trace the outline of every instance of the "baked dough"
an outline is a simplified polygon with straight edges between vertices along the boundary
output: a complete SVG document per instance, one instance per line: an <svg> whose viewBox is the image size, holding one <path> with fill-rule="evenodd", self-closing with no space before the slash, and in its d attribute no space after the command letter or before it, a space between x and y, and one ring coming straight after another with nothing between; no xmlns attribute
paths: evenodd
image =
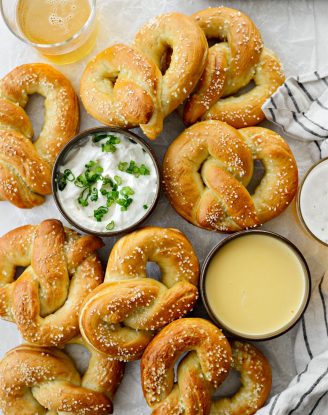
<svg viewBox="0 0 328 415"><path fill-rule="evenodd" d="M138 359L153 336L155 332L170 322L183 316L193 309L198 293L197 289L199 270L198 260L190 243L184 235L176 229L155 227L146 227L121 238L114 246L109 258L104 282L87 297L81 309L80 316L80 331L85 340L96 349L117 359L125 361ZM161 282L147 277L146 265L149 261L156 262L161 270Z"/></svg>
<svg viewBox="0 0 328 415"><path fill-rule="evenodd" d="M45 200L44 196L52 193L51 186L51 174L53 165L58 154L65 144L77 133L79 126L79 110L77 97L70 83L66 77L48 64L26 64L15 68L0 81L0 200L6 200L21 208L30 208L42 204ZM24 109L27 104L29 96L36 93L42 95L45 99L44 123L38 138L32 143L33 131L31 123Z"/></svg>
<svg viewBox="0 0 328 415"><path fill-rule="evenodd" d="M298 172L295 159L287 143L276 132L260 127L250 127L237 130L225 123L218 121L210 120L197 123L187 129L171 143L165 155L163 169L165 189L171 203L178 213L187 220L195 225L206 229L224 232L233 232L255 227L279 215L291 202L296 194L298 181ZM265 170L264 175L252 195L246 188L253 177L254 165L254 160L261 160Z"/></svg>
<svg viewBox="0 0 328 415"><path fill-rule="evenodd" d="M184 122L188 125L192 124L199 120L212 119L224 121L236 128L256 125L265 118L261 108L264 103L285 80L279 60L271 50L264 48L259 30L248 16L238 10L223 7L208 8L193 15L208 39L222 39L221 43L215 43L209 50L207 63L199 84L187 102L184 109ZM241 91L247 85L253 80L256 87L247 92ZM240 96L235 95L240 92Z"/></svg>
<svg viewBox="0 0 328 415"><path fill-rule="evenodd" d="M103 279L103 270L96 251L104 245L99 238L90 235L82 236L70 229L65 227L57 220L47 220L38 225L28 225L13 230L0 238L0 317L15 323L26 341L44 346L60 346L65 344L79 333L78 316L80 306L84 299ZM24 272L15 280L16 267L25 267Z"/></svg>

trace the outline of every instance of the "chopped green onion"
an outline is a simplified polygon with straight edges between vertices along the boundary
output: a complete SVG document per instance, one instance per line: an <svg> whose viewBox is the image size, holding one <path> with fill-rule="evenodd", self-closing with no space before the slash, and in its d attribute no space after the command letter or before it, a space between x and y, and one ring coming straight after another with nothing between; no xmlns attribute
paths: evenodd
<svg viewBox="0 0 328 415"><path fill-rule="evenodd" d="M114 179L118 185L121 185L122 183L122 178L120 176L116 175L115 174Z"/></svg>
<svg viewBox="0 0 328 415"><path fill-rule="evenodd" d="M121 162L117 165L119 170L127 173L132 174L136 177L138 177L141 175L148 175L150 174L150 170L143 164L141 164L139 168L135 161L131 160L129 164L126 162Z"/></svg>
<svg viewBox="0 0 328 415"><path fill-rule="evenodd" d="M92 140L95 144L96 143L108 137L107 133L98 133L94 135Z"/></svg>
<svg viewBox="0 0 328 415"><path fill-rule="evenodd" d="M132 198L124 197L122 200L122 198L117 200L116 203L120 205L121 207L121 211L126 211L133 201L133 199Z"/></svg>
<svg viewBox="0 0 328 415"><path fill-rule="evenodd" d="M95 219L99 222L101 221L104 215L108 213L108 207L104 206L100 206L98 209L94 210L94 215Z"/></svg>
<svg viewBox="0 0 328 415"><path fill-rule="evenodd" d="M97 188L93 188L91 192L90 200L93 201L97 201L98 199L98 192Z"/></svg>
<svg viewBox="0 0 328 415"><path fill-rule="evenodd" d="M113 220L111 222L107 224L106 228L107 230L111 230L114 229L115 224Z"/></svg>
<svg viewBox="0 0 328 415"><path fill-rule="evenodd" d="M123 187L120 191L120 194L124 196L130 196L134 194L135 193L133 189L131 187L127 186Z"/></svg>
<svg viewBox="0 0 328 415"><path fill-rule="evenodd" d="M144 204L143 207L144 209L148 209L148 205Z"/></svg>
<svg viewBox="0 0 328 415"><path fill-rule="evenodd" d="M109 135L108 138L109 138L104 145L103 143L102 146L102 150L103 152L107 152L114 153L116 150L116 144L118 144L121 142L119 138L113 135Z"/></svg>
<svg viewBox="0 0 328 415"><path fill-rule="evenodd" d="M58 183L58 187L60 191L64 190L66 186L68 181L73 182L71 181L75 180L75 176L74 175L70 169L65 169L63 173L58 175L59 176Z"/></svg>
<svg viewBox="0 0 328 415"><path fill-rule="evenodd" d="M78 203L83 207L89 206L88 205L88 199L91 193L91 189L89 188L85 188L80 195L78 199Z"/></svg>

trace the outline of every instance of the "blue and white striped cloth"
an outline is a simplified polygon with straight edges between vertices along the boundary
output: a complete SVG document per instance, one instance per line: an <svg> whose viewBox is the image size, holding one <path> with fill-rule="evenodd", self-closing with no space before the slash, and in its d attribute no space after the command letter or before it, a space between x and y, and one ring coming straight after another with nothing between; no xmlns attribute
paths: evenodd
<svg viewBox="0 0 328 415"><path fill-rule="evenodd" d="M326 70L316 71L309 74L289 77L284 83L265 103L262 107L262 109L267 119L280 126L287 135L298 140L311 141L317 146L320 151L322 158L328 156L328 67Z"/></svg>
<svg viewBox="0 0 328 415"><path fill-rule="evenodd" d="M292 381L286 389L271 399L267 406L258 411L257 415L328 415L328 325L327 318L328 296L328 270L325 275L314 289L309 306L301 321L295 344L295 360L298 374Z"/></svg>

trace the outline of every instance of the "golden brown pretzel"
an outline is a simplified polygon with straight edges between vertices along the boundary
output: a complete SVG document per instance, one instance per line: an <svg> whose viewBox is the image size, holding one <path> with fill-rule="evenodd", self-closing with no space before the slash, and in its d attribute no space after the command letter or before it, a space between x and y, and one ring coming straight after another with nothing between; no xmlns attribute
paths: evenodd
<svg viewBox="0 0 328 415"><path fill-rule="evenodd" d="M92 292L87 298L81 308L80 317L80 326L81 334L88 343L98 350L108 354L114 358L125 361L138 359L153 336L154 332L175 319L182 317L193 308L197 298L197 290L199 267L197 258L190 243L184 235L178 230L155 227L147 227L136 231L120 239L114 246L109 258L104 283ZM156 262L162 270L161 282L147 278L146 267L148 261Z"/></svg>
<svg viewBox="0 0 328 415"><path fill-rule="evenodd" d="M57 220L47 220L38 225L28 225L13 230L0 238L0 317L16 323L25 340L44 346L56 346L63 345L79 333L78 322L78 314L82 301L94 288L102 282L103 276L102 268L96 250L104 245L99 238L92 236L82 236L70 229L66 228ZM24 272L15 280L16 267L25 267Z"/></svg>
<svg viewBox="0 0 328 415"><path fill-rule="evenodd" d="M162 330L150 343L144 353L141 360L141 381L145 399L153 411L153 415L179 415L187 414L194 415L199 414L206 415L210 413L212 392L224 381L230 369L231 353L229 343L220 330L207 320L196 318L185 318L171 323ZM174 366L180 356L186 351L190 351L179 365L177 376L178 381L174 384Z"/></svg>
<svg viewBox="0 0 328 415"><path fill-rule="evenodd" d="M136 36L133 47L120 44L112 46L99 54L87 65L81 80L81 99L88 113L98 120L105 124L129 128L140 126L143 131L149 138L154 139L162 131L164 118L181 104L196 85L205 67L208 46L203 32L192 18L179 13L169 13L158 17L140 29ZM162 76L162 57L167 63L166 72ZM173 51L169 64L167 59L169 50Z"/></svg>
<svg viewBox="0 0 328 415"><path fill-rule="evenodd" d="M16 68L6 75L0 82L0 200L6 200L21 208L30 208L43 203L45 195L51 194L51 170L57 155L61 149L77 132L79 125L79 111L77 97L69 81L59 72L47 64L26 64ZM37 93L45 97L45 108L44 123L38 138L32 143L33 131L29 118L24 110L30 95Z"/></svg>
<svg viewBox="0 0 328 415"><path fill-rule="evenodd" d="M193 15L208 39L219 38L223 40L210 48L206 67L198 86L186 104L184 111L184 120L187 125L192 124L200 119L214 119L224 121L237 128L255 125L265 118L261 108L268 97L282 84L285 79L281 69L280 61L270 50L263 48L261 37L257 28L249 17L240 11L224 7L205 9ZM237 97L231 96L248 84L253 79L256 86L252 90Z"/></svg>
<svg viewBox="0 0 328 415"><path fill-rule="evenodd" d="M272 382L271 368L265 356L256 348L250 344L238 341L231 341L232 353L232 368L239 372L241 383L240 389L232 396L228 398L222 398L212 403L210 415L253 415L264 405L270 393Z"/></svg>
<svg viewBox="0 0 328 415"><path fill-rule="evenodd" d="M293 199L297 190L298 176L296 161L287 143L276 133L270 130L258 127L251 127L237 130L225 123L218 121L210 120L195 124L187 129L170 144L164 159L163 172L166 191L170 201L179 214L195 225L207 229L226 232L232 232L257 226L279 215L290 203ZM265 172L253 195L246 188L253 175L253 160L260 160L265 168Z"/></svg>
<svg viewBox="0 0 328 415"><path fill-rule="evenodd" d="M8 351L0 363L0 405L3 415L42 415L46 413L62 413L74 415L101 415L112 413L112 399L123 375L124 367L121 362L113 361L104 355L90 349L91 355L87 370L81 378L71 358L63 352L55 348L48 348L25 344ZM71 343L85 345L80 337L72 339Z"/></svg>

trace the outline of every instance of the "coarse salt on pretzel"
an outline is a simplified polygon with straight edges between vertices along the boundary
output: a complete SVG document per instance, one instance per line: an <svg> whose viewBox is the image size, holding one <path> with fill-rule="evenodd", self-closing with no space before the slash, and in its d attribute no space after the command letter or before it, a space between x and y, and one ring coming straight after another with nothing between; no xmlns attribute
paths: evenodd
<svg viewBox="0 0 328 415"><path fill-rule="evenodd" d="M258 127L250 127L237 130L225 123L218 121L210 120L197 123L187 129L171 143L164 158L163 171L166 192L171 203L178 213L191 223L206 229L227 232L233 232L257 226L279 215L291 202L296 194L298 181L298 172L295 159L287 143L276 133L270 130ZM254 172L254 160L261 160L265 170L263 177L252 195L247 189Z"/></svg>
<svg viewBox="0 0 328 415"><path fill-rule="evenodd" d="M66 353L55 348L49 348L32 345L24 344L7 352L0 363L0 407L4 415L32 415L48 413L63 413L73 415L103 415L111 413L113 408L112 399L123 375L124 367L121 362L111 360L106 356L90 349L90 359L87 369L81 378L72 360ZM81 338L77 336L70 343L86 346Z"/></svg>
<svg viewBox="0 0 328 415"><path fill-rule="evenodd" d="M26 341L44 346L59 346L65 344L79 333L78 320L78 315L81 304L86 296L98 285L103 281L103 271L96 250L103 246L102 240L94 236L82 236L70 229L66 228L57 220L47 220L38 225L28 225L13 230L0 238L0 317L15 323ZM16 267L25 267L24 272L15 280Z"/></svg>
<svg viewBox="0 0 328 415"><path fill-rule="evenodd" d="M282 71L280 61L269 49L263 48L260 32L250 18L240 11L224 7L209 8L193 15L208 39L219 38L223 42L214 44L209 50L207 63L199 84L186 103L184 110L184 120L187 125L193 124L200 119L214 119L224 121L237 128L255 125L262 121L265 117L261 109L264 103L283 82L285 78ZM253 79L255 85L253 89L238 96L233 95L250 83Z"/></svg>
<svg viewBox="0 0 328 415"><path fill-rule="evenodd" d="M23 65L14 69L0 80L0 200L6 200L21 208L31 208L44 202L44 196L51 193L51 173L53 165L58 154L63 147L77 132L79 125L79 110L77 97L69 81L59 72L49 65L36 63ZM33 130L29 118L24 110L30 95L41 94L45 99L45 105L44 122L39 135L33 143Z"/></svg>
<svg viewBox="0 0 328 415"><path fill-rule="evenodd" d="M87 297L81 309L80 316L80 328L82 335L87 342L96 349L117 359L126 361L138 359L156 331L173 320L182 317L193 308L197 298L197 290L199 267L197 258L190 243L184 235L178 230L155 227L147 227L136 231L120 239L115 245L110 255L106 272L105 281ZM147 278L146 266L149 261L156 262L161 270L161 282Z"/></svg>

